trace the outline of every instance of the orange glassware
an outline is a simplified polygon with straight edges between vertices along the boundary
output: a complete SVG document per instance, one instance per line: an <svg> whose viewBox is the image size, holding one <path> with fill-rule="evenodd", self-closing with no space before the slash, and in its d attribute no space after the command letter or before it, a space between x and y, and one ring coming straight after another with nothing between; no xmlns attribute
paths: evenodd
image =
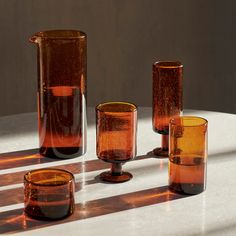
<svg viewBox="0 0 236 236"><path fill-rule="evenodd" d="M48 169L40 169L31 171L25 174L24 179L24 195L25 213L31 217L36 219L47 220L55 220L64 218L72 214L74 210L74 194L75 188L74 177L70 172L58 169L46 168Z"/></svg>
<svg viewBox="0 0 236 236"><path fill-rule="evenodd" d="M187 194L196 194L200 193L204 191L206 187L206 175L207 153L207 126L208 122L204 119L199 117L183 116L184 117L172 119L170 122L170 132L169 155L169 185L170 189L176 192Z"/></svg>
<svg viewBox="0 0 236 236"><path fill-rule="evenodd" d="M40 154L45 156L59 158L69 158L76 157L85 153L86 149L86 34L82 32L73 30L53 30L49 31L39 32L30 38L30 41L37 44L38 50L38 113Z"/></svg>
<svg viewBox="0 0 236 236"><path fill-rule="evenodd" d="M182 88L183 70L183 66L180 62L176 61L160 61L153 64L153 113L152 117L153 125L153 130L158 133L162 135L162 147L153 150L154 154L160 157L168 157L169 123L170 119L176 117L180 116L182 112Z"/></svg>
<svg viewBox="0 0 236 236"><path fill-rule="evenodd" d="M130 173L122 171L122 164L130 160L136 156L136 141L137 119L137 109L135 105L130 103L122 102L109 102L107 103L99 104L96 108L96 114L97 148L97 154L98 158L104 161L112 163L111 171L101 173L100 178L105 181L112 182L122 182L127 181L133 177Z"/></svg>

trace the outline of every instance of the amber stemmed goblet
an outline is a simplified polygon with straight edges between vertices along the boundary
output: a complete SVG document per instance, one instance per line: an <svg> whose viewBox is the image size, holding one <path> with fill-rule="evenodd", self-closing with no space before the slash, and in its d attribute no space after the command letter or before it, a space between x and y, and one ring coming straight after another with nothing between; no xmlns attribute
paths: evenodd
<svg viewBox="0 0 236 236"><path fill-rule="evenodd" d="M74 179L73 174L67 171L59 169L47 168L45 169L40 169L31 171L25 174L24 179L24 202L25 206L24 210L27 215L33 218L41 220L56 220L64 218L72 214L74 210Z"/></svg>
<svg viewBox="0 0 236 236"><path fill-rule="evenodd" d="M183 70L183 66L180 62L176 61L160 61L153 64L153 113L152 118L153 126L153 130L158 133L162 135L162 146L153 150L154 154L159 157L168 157L169 133L169 123L170 119L180 116L182 112L182 84Z"/></svg>
<svg viewBox="0 0 236 236"><path fill-rule="evenodd" d="M137 119L137 108L134 104L123 102L106 102L108 103L99 104L96 108L96 121L97 143L97 154L98 158L104 161L112 163L111 171L104 172L100 174L101 180L105 181L118 183L127 181L131 179L132 175L128 172L122 171L122 164L133 159L136 155L136 141Z"/></svg>
<svg viewBox="0 0 236 236"><path fill-rule="evenodd" d="M176 192L187 194L196 194L200 193L204 191L206 186L206 175L207 153L207 120L199 117L183 116L184 117L175 118L170 121L170 133L169 156L169 185L170 189Z"/></svg>

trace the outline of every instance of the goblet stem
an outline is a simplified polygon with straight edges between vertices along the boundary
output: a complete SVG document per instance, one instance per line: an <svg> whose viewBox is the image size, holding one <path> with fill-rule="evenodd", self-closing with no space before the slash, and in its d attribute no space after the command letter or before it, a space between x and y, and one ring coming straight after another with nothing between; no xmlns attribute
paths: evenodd
<svg viewBox="0 0 236 236"><path fill-rule="evenodd" d="M122 164L120 163L112 163L111 170L111 172L113 176L117 176L122 175Z"/></svg>
<svg viewBox="0 0 236 236"><path fill-rule="evenodd" d="M161 135L162 137L162 147L161 148L166 151L168 151L169 145L169 135Z"/></svg>
<svg viewBox="0 0 236 236"><path fill-rule="evenodd" d="M161 143L162 143L160 148L155 148L153 151L154 155L156 155L158 157L163 158L168 157L169 143L169 135L161 135L162 139Z"/></svg>

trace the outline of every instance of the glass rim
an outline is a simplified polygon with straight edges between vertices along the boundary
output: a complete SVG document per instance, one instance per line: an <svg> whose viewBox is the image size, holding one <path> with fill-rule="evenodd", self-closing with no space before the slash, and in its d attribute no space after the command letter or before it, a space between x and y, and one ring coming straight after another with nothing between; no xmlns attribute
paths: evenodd
<svg viewBox="0 0 236 236"><path fill-rule="evenodd" d="M57 29L53 30L49 30L36 32L32 37L29 38L30 42L35 42L38 38L43 39L41 38L50 39L64 39L62 40L69 39L67 40L74 39L79 39L86 38L86 33L82 32L84 31L69 29ZM67 32L68 35L68 33L72 34L70 36L66 35Z"/></svg>
<svg viewBox="0 0 236 236"><path fill-rule="evenodd" d="M174 122L177 120L190 120L190 119L194 120L203 121L199 124L193 125L186 125L182 124L179 126L186 127L198 127L203 126L208 124L208 120L205 119L205 118L198 116L181 116L179 117L170 119L169 124L174 126L175 125L179 125Z"/></svg>
<svg viewBox="0 0 236 236"><path fill-rule="evenodd" d="M183 64L179 61L175 60L177 61L173 60L174 61L170 60L165 60L167 61L158 61L154 62L153 66L157 68L164 68L168 69L169 68L183 68Z"/></svg>
<svg viewBox="0 0 236 236"><path fill-rule="evenodd" d="M102 112L117 113L127 113L125 112L129 113L136 112L138 108L137 107L134 103L119 101L116 101L112 102L106 102L98 104L95 109L96 109L96 111ZM108 105L116 105L114 104L126 105L133 108L131 109L133 110L127 111L105 111L101 109L103 106Z"/></svg>
<svg viewBox="0 0 236 236"><path fill-rule="evenodd" d="M31 184L36 186L47 187L54 187L66 185L69 183L74 182L75 178L74 180L74 175L70 172L66 170L54 168L43 168L41 169L37 169L29 171L28 172L24 174L24 181ZM28 179L27 178L28 175L31 174L38 172L40 172L41 171L55 171L60 172L66 174L68 174L70 177L70 179L65 181L65 183L55 184L57 185L45 184L36 183L33 181L31 181Z"/></svg>

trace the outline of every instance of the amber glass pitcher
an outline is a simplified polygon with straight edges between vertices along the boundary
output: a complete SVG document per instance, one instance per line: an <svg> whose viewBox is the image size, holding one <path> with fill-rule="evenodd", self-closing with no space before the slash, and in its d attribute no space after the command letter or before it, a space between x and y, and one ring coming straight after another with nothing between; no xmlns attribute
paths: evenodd
<svg viewBox="0 0 236 236"><path fill-rule="evenodd" d="M86 149L86 34L82 32L74 30L53 30L49 31L38 32L30 38L30 41L37 44L38 64L38 110L40 155L56 158L70 158L79 156L85 153Z"/></svg>

